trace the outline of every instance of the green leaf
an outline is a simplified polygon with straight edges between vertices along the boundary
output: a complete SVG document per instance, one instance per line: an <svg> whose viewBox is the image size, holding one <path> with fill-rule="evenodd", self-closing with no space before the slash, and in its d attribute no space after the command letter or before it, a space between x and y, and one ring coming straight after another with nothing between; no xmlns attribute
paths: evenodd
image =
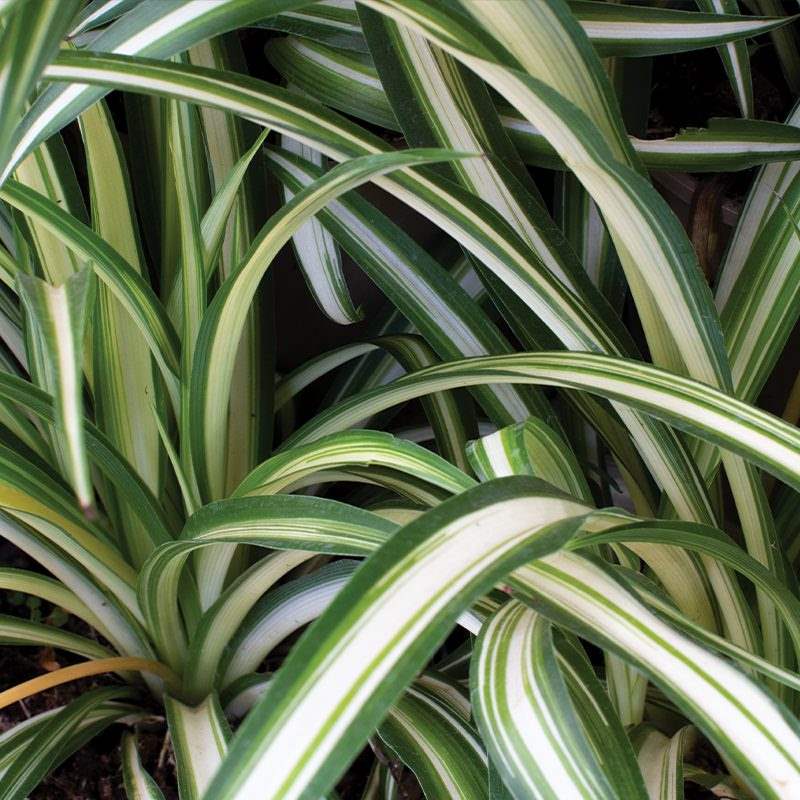
<svg viewBox="0 0 800 800"><path fill-rule="evenodd" d="M310 574L285 583L271 590L256 604L230 641L228 651L221 665L221 686L226 689L239 679L255 671L277 644L304 625L316 619L328 606L351 577L360 562L348 559L328 564Z"/></svg>
<svg viewBox="0 0 800 800"><path fill-rule="evenodd" d="M736 41L717 48L727 75L743 117L750 117L754 115L753 94L753 89L749 55L746 42L742 41ZM694 0L700 10L719 15L737 14L739 10L738 0Z"/></svg>
<svg viewBox="0 0 800 800"><path fill-rule="evenodd" d="M151 288L129 263L102 239L73 216L45 197L9 179L0 190L0 198L37 220L56 237L79 256L94 263L94 268L135 321L161 370L174 402L177 402L178 343L172 324Z"/></svg>
<svg viewBox="0 0 800 800"><path fill-rule="evenodd" d="M178 606L181 571L191 553L202 548L222 544L250 544L284 550L296 550L358 556L369 554L393 533L397 526L370 512L327 499L286 495L273 495L264 497L235 498L206 505L191 517L179 541L167 543L156 549L139 574L139 600L150 634L171 665L178 670L182 669L188 643Z"/></svg>
<svg viewBox="0 0 800 800"><path fill-rule="evenodd" d="M94 735L130 712L125 705L110 705L109 700L131 697L131 690L124 687L109 687L89 691L59 711L48 720L46 725L37 726L36 731L20 755L4 774L0 790L1 800L23 800L49 772L86 741L86 731L82 730L92 715L105 705L104 712L94 717L89 733Z"/></svg>
<svg viewBox="0 0 800 800"><path fill-rule="evenodd" d="M127 733L123 735L121 746L123 777L126 796L127 800L163 800L163 795L160 789L151 776L146 772L141 763L137 749L137 742L135 734Z"/></svg>
<svg viewBox="0 0 800 800"><path fill-rule="evenodd" d="M782 160L781 162L763 167L754 180L749 192L721 265L715 292L715 301L718 309L721 313L727 304L732 290L741 272L758 234L779 204L781 198L799 170L800 166L795 160ZM786 127L796 127L800 121L800 105L795 105L787 119Z"/></svg>
<svg viewBox="0 0 800 800"><path fill-rule="evenodd" d="M601 56L642 56L681 52L726 43L725 50L737 48L728 58L741 58L741 47L746 54L746 46L743 40L773 30L794 20L794 17L760 17L739 15L736 0L697 0L697 4L705 13L666 8L609 4L584 0L569 0L569 8L576 16L592 44ZM722 56L727 70L729 62ZM733 86L735 91L742 84Z"/></svg>
<svg viewBox="0 0 800 800"><path fill-rule="evenodd" d="M199 108L203 135L210 162L211 183L216 194L200 224L205 246L209 245L207 225L213 221L216 205L230 189L230 181L241 180L241 188L235 208L221 229L218 255L212 248L205 251L207 278L215 265L221 281L233 272L249 247L263 221L263 212L266 200L260 158L254 157L261 152L260 144L269 132L264 130L257 137L255 126L231 114L208 108ZM274 427L272 401L275 361L273 337L268 334L275 313L273 293L268 280L259 295L260 302L250 309L237 355L232 386L230 411L228 419L228 449L226 455L226 490L231 491L270 446ZM227 36L197 44L189 52L190 62L217 69L243 70L246 60L237 36ZM253 164L245 175L248 162Z"/></svg>
<svg viewBox="0 0 800 800"><path fill-rule="evenodd" d="M548 621L521 603L513 601L504 605L481 629L471 667L472 697L479 728L506 785L516 798L553 798L568 797L607 798L619 796L614 785L609 782L583 734L557 663Z"/></svg>
<svg viewBox="0 0 800 800"><path fill-rule="evenodd" d="M103 433L88 420L84 419L84 428L87 452L93 464L104 477L119 490L135 513L151 541L155 543L172 539L170 528L162 508L148 488L126 460L116 450ZM16 403L39 419L51 426L55 424L55 410L51 396L21 378L0 372L0 395Z"/></svg>
<svg viewBox="0 0 800 800"><path fill-rule="evenodd" d="M489 436L483 437L470 443L468 454L471 464L481 480L510 475L529 474L547 481L570 495L589 503L593 502L591 491L573 454L562 439L550 426L539 420L530 419L525 422L504 428Z"/></svg>
<svg viewBox="0 0 800 800"><path fill-rule="evenodd" d="M5 644L11 644L21 646L52 647L62 649L90 658L106 658L114 654L109 649L84 636L46 624L6 615L0 615L0 640Z"/></svg>
<svg viewBox="0 0 800 800"><path fill-rule="evenodd" d="M231 376L233 372L235 354L248 310L260 282L278 251L294 232L321 207L339 195L378 175L395 169L457 158L465 155L437 150L409 150L401 153L383 154L354 159L335 168L316 182L297 194L272 217L256 238L243 260L218 291L204 316L198 339L192 375L190 402L191 423L187 423L191 435L194 464L201 493L209 497L219 497L222 492L222 467L219 456L225 449L224 444Z"/></svg>
<svg viewBox="0 0 800 800"><path fill-rule="evenodd" d="M205 797L206 790L225 756L230 730L216 696L212 695L193 707L186 705L171 697L165 695L165 705L169 730L175 754L180 800L199 800Z"/></svg>
<svg viewBox="0 0 800 800"><path fill-rule="evenodd" d="M626 350L612 332L546 271L540 271L535 258L515 232L488 205L430 174L410 171L391 178L375 179L377 183L411 202L490 267L570 348ZM134 61L117 56L81 55L70 54L48 73L81 81L108 82L138 91L150 90L193 100L201 89L203 102L213 102L221 107L235 109L253 119L259 119L289 135L311 142L321 151L343 160L351 154L386 150L383 141L319 106L281 91L271 85L226 74L222 89L218 74L137 59L135 72L131 68ZM676 509L695 519L711 519L705 487L675 440L663 429L654 429L645 419L626 417L626 424L635 428L638 447L646 453L647 462L658 476Z"/></svg>
<svg viewBox="0 0 800 800"><path fill-rule="evenodd" d="M349 427L369 415L430 391L477 382L512 382L562 386L587 391L632 406L744 457L800 489L800 436L794 427L773 416L703 384L642 363L593 354L557 352L553 353L528 353L471 359L434 366L347 400L319 414L286 441L285 449Z"/></svg>
<svg viewBox="0 0 800 800"><path fill-rule="evenodd" d="M293 569L311 557L312 553L290 550L267 555L240 574L208 609L194 627L185 662L190 666L185 672L182 688L183 698L192 703L197 702L213 691L217 672L225 649L241 623L261 596Z"/></svg>
<svg viewBox="0 0 800 800"><path fill-rule="evenodd" d="M147 55L156 58L165 58L183 51L196 43L268 15L302 5L304 0L225 0L215 4L199 3L188 5L182 0L144 0L106 29L92 42L92 47L100 51ZM4 182L18 162L41 142L74 119L77 115L106 93L102 90L84 86L52 87L39 96L15 132L11 156L2 160L5 167L0 175L0 185ZM59 14L60 20L69 24L70 15Z"/></svg>
<svg viewBox="0 0 800 800"><path fill-rule="evenodd" d="M414 773L427 797L457 797L467 799L488 798L487 757L477 732L466 720L438 697L418 684L413 684L396 701L378 730L382 742L390 747Z"/></svg>
<svg viewBox="0 0 800 800"><path fill-rule="evenodd" d="M688 128L669 138L643 139L630 136L632 147L646 168L652 169L705 172L742 170L772 161L784 162L800 149L800 135L789 126L764 120L711 118L707 128ZM301 42L290 37L273 41L268 50L273 64L294 86L330 107L367 121L379 119L382 126L392 131L400 128L375 68L364 59L310 40ZM497 108L501 123L522 157L528 164L561 170L567 168L542 133L514 108L499 101ZM656 9L595 3L605 13L653 13ZM689 16L696 32L708 30L707 15L663 10L661 13ZM781 169L789 166L781 163Z"/></svg>
<svg viewBox="0 0 800 800"><path fill-rule="evenodd" d="M351 474L362 480L384 483L414 500L432 505L452 494L457 494L474 485L474 480L435 454L417 445L382 432L364 430L342 432L274 456L263 463L250 473L234 492L235 497L293 491L324 479L324 472L330 470L334 475Z"/></svg>
<svg viewBox="0 0 800 800"><path fill-rule="evenodd" d="M696 730L691 726L685 726L676 733L669 737L648 726L643 726L632 731L631 736L637 749L637 757L648 788L649 796L661 800L684 800L684 779L683 762L690 749L694 747L698 738Z"/></svg>
<svg viewBox="0 0 800 800"><path fill-rule="evenodd" d="M99 425L154 493L160 491L163 476L158 434L151 407L160 391L146 340L125 308L106 285L99 285L97 294L92 341L95 415ZM83 113L79 119L86 155L93 230L128 262L141 275L146 275L129 178L121 146L108 108L101 101ZM115 487L102 498L125 537L127 550L136 564L140 564L152 548L149 524L142 525L126 494Z"/></svg>
<svg viewBox="0 0 800 800"><path fill-rule="evenodd" d="M548 490L534 479L517 477L480 485L438 506L405 527L359 569L336 599L296 646L273 681L266 697L251 711L234 738L228 758L209 789L207 800L243 796L255 786L261 794L286 798L318 796L334 783L344 763L354 756L394 700L444 638L462 609L491 586L499 577L517 565L563 545L588 512L585 506Z"/></svg>
<svg viewBox="0 0 800 800"><path fill-rule="evenodd" d="M792 21L793 17L765 17L743 16L736 13L717 14L692 12L665 8L570 0L569 5L587 36L601 56L647 56L688 51L739 40L773 30ZM358 16L352 7L316 2L301 9L262 20L258 25L309 39L311 47L318 43L359 54L369 52L360 30Z"/></svg>
<svg viewBox="0 0 800 800"><path fill-rule="evenodd" d="M353 304L342 270L341 255L331 235L325 230L317 219L310 219L291 237L296 257L308 285L320 309L333 321L344 325L353 323L362 319L363 315ZM282 143L286 150L294 153L318 167L322 167L322 156L316 151L288 137L282 137ZM287 203L293 196L293 191L284 185L284 193Z"/></svg>
<svg viewBox="0 0 800 800"><path fill-rule="evenodd" d="M318 213L319 219L370 278L391 298L393 303L417 328L441 359L510 351L511 347L494 324L439 267L436 261L397 226L363 199L353 194L340 198ZM535 409L547 410L542 403L501 389L488 387L477 393L481 404L494 419L505 422L526 417ZM278 151L269 150L269 168L285 183L294 188L306 186L324 173L309 164Z"/></svg>
<svg viewBox="0 0 800 800"><path fill-rule="evenodd" d="M18 278L19 292L29 318L36 326L45 351L46 370L43 383L55 400L55 429L66 441L69 456L67 471L78 501L85 514L90 517L94 515L94 496L85 445L83 418L82 384L83 343L90 309L94 302L93 273L87 268L71 277L61 286L55 287L37 278L19 273Z"/></svg>
<svg viewBox="0 0 800 800"><path fill-rule="evenodd" d="M64 2L26 4L26 9L18 8L12 9L4 23L0 39L0 102L3 109L2 121L0 121L0 164L5 165L10 153L15 132L25 110L25 104L35 87L43 67L57 55L59 42L68 29L71 21L80 6L79 0L64 0Z"/></svg>
<svg viewBox="0 0 800 800"><path fill-rule="evenodd" d="M588 638L610 648L645 672L708 737L736 770L737 777L761 797L777 798L791 794L800 783L800 730L795 719L762 688L726 661L700 647L653 615L602 562L573 554L560 553L519 569L508 579L513 588L550 618L575 629Z"/></svg>

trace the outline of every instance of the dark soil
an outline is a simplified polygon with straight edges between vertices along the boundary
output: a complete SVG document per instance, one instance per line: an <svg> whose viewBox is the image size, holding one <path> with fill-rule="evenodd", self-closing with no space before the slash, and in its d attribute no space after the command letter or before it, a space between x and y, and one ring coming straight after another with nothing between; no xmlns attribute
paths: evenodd
<svg viewBox="0 0 800 800"><path fill-rule="evenodd" d="M669 136L686 126L704 126L710 117L739 115L734 100L715 50L654 58L650 114L645 135L650 138ZM363 337L366 323L344 328L329 322L317 309L296 269L281 269L280 261L275 272L283 302L278 305L279 367L285 372L326 347ZM58 767L30 796L31 800L117 800L124 797L119 750L122 725L113 725ZM38 648L0 647L0 690L56 668L80 661L77 657ZM754 91L759 119L782 120L792 102L768 45L753 58ZM88 689L114 683L114 677L102 677L61 686L0 711L0 733L29 716L67 704ZM177 800L173 755L163 728L139 732L139 749L144 766L163 790L166 800ZM344 800L360 797L375 755L368 747L356 760L336 788ZM407 208L375 191L370 197L382 208L407 224L402 226L422 242L432 236L432 228ZM357 269L347 269L356 301L370 310L380 304L380 294ZM262 57L264 33L251 30L242 35L253 75L266 68ZM398 781L402 800L417 800L423 795L412 773L395 762L389 766ZM743 172L724 184L724 198L734 208L746 191L751 175ZM13 548L0 544L0 563L32 569L38 568ZM0 591L0 613L26 616L32 612L27 606L13 603ZM688 223L692 215L693 197L681 199L667 195L681 218ZM716 795L696 784L686 783L686 800L705 800ZM93 635L86 627L70 619L64 627L84 635ZM45 607L38 612L46 622L53 609ZM711 176L698 176L696 186L698 191ZM301 328L291 323L300 313L306 323ZM122 104L112 95L115 118ZM720 765L708 765L712 771Z"/></svg>

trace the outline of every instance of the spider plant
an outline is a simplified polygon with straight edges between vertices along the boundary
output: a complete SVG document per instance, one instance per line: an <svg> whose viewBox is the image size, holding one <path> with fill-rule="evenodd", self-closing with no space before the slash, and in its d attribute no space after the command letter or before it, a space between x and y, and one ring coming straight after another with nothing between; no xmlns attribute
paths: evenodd
<svg viewBox="0 0 800 800"><path fill-rule="evenodd" d="M408 774L432 798L683 798L686 781L721 797L800 797L800 611L796 567L800 544L800 378L789 394L783 420L756 405L771 376L799 369L787 344L800 312L800 115L781 123L756 120L748 41L771 42L790 88L798 84L794 22L770 2L700 1L692 8L574 0L362 0L92 0L6 0L0 7L0 531L37 569L0 568L0 588L33 596L70 613L66 628L2 614L0 638L8 647L54 647L75 662L0 692L2 706L82 677L95 687L0 734L0 800L21 800L90 739L119 722L123 784L130 800L163 798L137 747L142 730L168 730L181 799L331 798L350 769L348 797L406 797ZM741 115L663 139L644 138L652 57L716 47ZM651 172L726 173L758 167L717 275L703 274L690 238L651 180ZM287 246L322 314L343 327L364 320L367 331L281 375L275 370L274 260ZM345 280L345 255L381 291L387 305L365 319ZM368 182L414 210L439 236L429 249L410 236ZM241 32L260 28L269 67L247 68Z"/></svg>

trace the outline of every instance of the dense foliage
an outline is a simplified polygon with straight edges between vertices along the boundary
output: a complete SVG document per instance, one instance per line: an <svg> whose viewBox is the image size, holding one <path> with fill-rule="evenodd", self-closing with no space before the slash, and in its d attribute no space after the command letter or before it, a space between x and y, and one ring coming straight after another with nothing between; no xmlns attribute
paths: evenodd
<svg viewBox="0 0 800 800"><path fill-rule="evenodd" d="M0 615L0 639L7 648L52 648L66 664L0 692L1 707L83 678L85 691L0 733L0 800L32 799L49 774L98 735L118 741L129 800L163 798L141 739L168 730L181 800L358 797L625 799L704 796L800 798L800 605L796 569L800 546L800 380L780 397L784 420L756 405L775 374L794 380L799 364L789 343L800 309L800 110L783 123L761 120L749 59L756 41L789 93L800 93L800 62L792 19L772 0L627 3L554 0L92 0L4 0L0 16L0 532L30 568L0 567L0 590L67 612L59 625L18 612ZM739 114L659 139L646 134L653 58L716 47ZM275 370L276 304L272 264L288 248L322 314L364 332L282 374ZM713 214L689 236L651 176L750 171L746 199L722 258L715 258ZM348 263L378 289L386 308L365 315L347 288ZM402 203L435 233L428 248L391 212ZM313 322L283 308L296 338Z"/></svg>

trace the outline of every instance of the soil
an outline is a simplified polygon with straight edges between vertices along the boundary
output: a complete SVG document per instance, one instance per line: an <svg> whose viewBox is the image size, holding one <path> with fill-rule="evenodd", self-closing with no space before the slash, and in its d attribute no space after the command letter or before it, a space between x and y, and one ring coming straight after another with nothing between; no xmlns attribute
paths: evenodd
<svg viewBox="0 0 800 800"><path fill-rule="evenodd" d="M654 58L651 108L645 135L650 138L669 136L686 126L704 126L711 116L737 116L736 105L715 50ZM111 726L58 767L30 796L31 800L116 800L123 797L119 745L123 727L119 724ZM350 340L362 335L366 323L345 328L331 324L318 311L296 270L276 269L276 275L284 302L279 305L279 330L289 335L280 339L278 362L284 372L320 350L318 343L324 340L329 347L334 337ZM11 686L51 669L77 662L79 658L42 648L0 647L0 688ZM753 58L754 91L759 119L783 120L791 100L768 46L763 48ZM90 688L115 682L110 676L64 685L0 711L0 732L37 713L64 705ZM163 729L139 732L139 747L144 766L160 786L167 800L177 800L173 755ZM337 787L342 800L359 797L366 781L374 754L365 748ZM430 227L409 211L390 199L379 200L377 191L372 199L394 216L399 213L410 223L405 228L422 241L431 236ZM357 301L368 308L381 301L375 290L357 270L347 270ZM242 35L255 74L264 70L263 33L251 30ZM389 764L400 784L400 797L404 800L417 800L423 795L412 773L398 764ZM740 173L725 184L725 200L735 207L747 188L751 173ZM32 569L38 568L13 548L0 543L0 563ZM0 613L24 615L32 612L27 606L15 605L0 591ZM716 795L696 784L686 783L686 800L705 800ZM281 325L281 314L296 318L301 307L303 319L310 321L300 329L294 324ZM64 627L91 636L91 632L71 619ZM682 218L687 219L687 205L676 198L676 210ZM112 94L115 117L120 104ZM45 620L52 610L44 607L41 612ZM698 175L697 186L709 177Z"/></svg>

